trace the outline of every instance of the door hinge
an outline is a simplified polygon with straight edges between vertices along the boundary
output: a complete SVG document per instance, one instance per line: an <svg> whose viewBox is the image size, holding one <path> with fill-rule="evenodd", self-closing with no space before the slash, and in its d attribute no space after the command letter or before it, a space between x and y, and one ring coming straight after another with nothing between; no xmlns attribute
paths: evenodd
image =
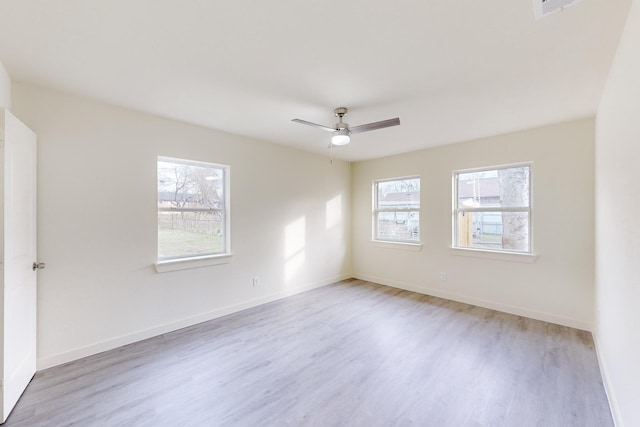
<svg viewBox="0 0 640 427"><path fill-rule="evenodd" d="M32 266L32 270L35 271L38 269L44 269L46 265L44 264L46 263L41 263L33 262Z"/></svg>

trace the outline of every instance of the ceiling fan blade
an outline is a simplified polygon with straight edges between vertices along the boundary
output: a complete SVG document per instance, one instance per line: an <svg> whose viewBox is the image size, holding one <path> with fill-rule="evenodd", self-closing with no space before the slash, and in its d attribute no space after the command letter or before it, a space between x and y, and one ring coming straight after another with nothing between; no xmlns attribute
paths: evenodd
<svg viewBox="0 0 640 427"><path fill-rule="evenodd" d="M352 134L364 132L383 128L400 125L400 119L398 118L391 119L375 122L367 124L350 127L349 129Z"/></svg>
<svg viewBox="0 0 640 427"><path fill-rule="evenodd" d="M336 129L326 126L318 124L303 120L299 119L292 119L292 121L298 123L307 125L320 128L324 130L332 132L336 130Z"/></svg>

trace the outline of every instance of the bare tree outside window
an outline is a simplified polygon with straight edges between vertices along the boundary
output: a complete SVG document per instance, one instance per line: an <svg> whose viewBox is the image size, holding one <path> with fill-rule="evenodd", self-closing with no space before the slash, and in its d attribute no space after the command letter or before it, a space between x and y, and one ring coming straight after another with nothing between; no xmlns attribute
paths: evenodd
<svg viewBox="0 0 640 427"><path fill-rule="evenodd" d="M158 174L158 259L163 260L221 254L227 252L227 218L226 185L228 167L225 166L179 159L159 158L157 166Z"/></svg>

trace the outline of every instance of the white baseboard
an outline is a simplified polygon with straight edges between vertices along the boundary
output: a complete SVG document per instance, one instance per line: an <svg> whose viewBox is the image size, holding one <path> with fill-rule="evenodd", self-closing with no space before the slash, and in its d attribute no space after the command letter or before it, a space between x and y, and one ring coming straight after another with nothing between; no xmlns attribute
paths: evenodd
<svg viewBox="0 0 640 427"><path fill-rule="evenodd" d="M592 332L598 362L605 391L608 401L615 427L622 427L624 426L618 404L617 398L614 390L611 384L610 376L608 366L603 356L598 337L597 329Z"/></svg>
<svg viewBox="0 0 640 427"><path fill-rule="evenodd" d="M207 321L294 295L350 278L352 276L347 274L316 282L306 284L296 288L249 300L178 320L159 325L155 327L131 333L71 350L40 358L36 361L38 371L96 354L139 341Z"/></svg>
<svg viewBox="0 0 640 427"><path fill-rule="evenodd" d="M591 331L593 326L592 323L555 314L533 310L526 308L498 303L491 301L467 296L435 289L404 283L389 279L359 274L354 274L353 277L359 279L406 290L464 303L516 315L574 328L582 330Z"/></svg>

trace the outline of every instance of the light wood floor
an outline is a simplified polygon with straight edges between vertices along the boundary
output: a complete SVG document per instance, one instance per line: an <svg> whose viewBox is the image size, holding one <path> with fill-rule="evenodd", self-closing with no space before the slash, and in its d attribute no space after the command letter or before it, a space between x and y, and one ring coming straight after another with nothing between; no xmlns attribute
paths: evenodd
<svg viewBox="0 0 640 427"><path fill-rule="evenodd" d="M158 337L39 372L9 418L5 426L368 426L426 426L449 427L480 426L557 426L602 427L613 426L601 380L590 333L361 281L353 280L335 284Z"/></svg>

